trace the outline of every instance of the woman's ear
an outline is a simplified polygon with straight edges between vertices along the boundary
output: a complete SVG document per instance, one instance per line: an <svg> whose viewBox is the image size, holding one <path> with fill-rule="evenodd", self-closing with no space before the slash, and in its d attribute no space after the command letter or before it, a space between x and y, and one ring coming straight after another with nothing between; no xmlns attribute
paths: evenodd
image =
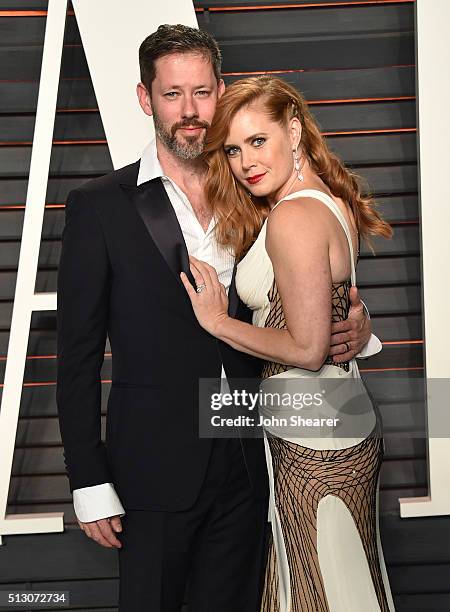
<svg viewBox="0 0 450 612"><path fill-rule="evenodd" d="M300 121L297 117L293 117L290 121L290 125L289 130L292 148L292 150L297 150L301 140L302 130L302 126Z"/></svg>

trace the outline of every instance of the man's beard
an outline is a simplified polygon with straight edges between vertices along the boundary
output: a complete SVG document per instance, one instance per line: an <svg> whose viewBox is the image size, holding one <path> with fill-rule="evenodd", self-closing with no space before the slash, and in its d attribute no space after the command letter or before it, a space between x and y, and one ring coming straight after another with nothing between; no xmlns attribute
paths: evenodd
<svg viewBox="0 0 450 612"><path fill-rule="evenodd" d="M186 119L181 122L173 124L169 130L160 120L157 114L153 112L155 131L164 145L178 157L185 160L192 160L198 158L203 151L206 135L205 130L197 136L193 136L185 135L182 140L177 138L177 132L178 128L193 127L209 128L210 124L205 121L200 121L194 118Z"/></svg>

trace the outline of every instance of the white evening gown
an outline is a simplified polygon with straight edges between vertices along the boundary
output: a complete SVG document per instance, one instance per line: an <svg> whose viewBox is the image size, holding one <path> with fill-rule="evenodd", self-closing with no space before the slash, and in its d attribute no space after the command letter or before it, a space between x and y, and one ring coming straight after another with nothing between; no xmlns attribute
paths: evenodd
<svg viewBox="0 0 450 612"><path fill-rule="evenodd" d="M378 494L379 474L384 450L378 415L370 403L364 435L356 438L328 437L321 438L295 437L274 427L267 427L264 440L270 485L269 517L272 527L272 539L266 571L261 612L394 612L394 607L384 561L378 527ZM238 265L235 283L239 296L253 311L253 324L261 327L286 328L281 301L277 289L271 262L265 248L266 221L255 242ZM351 251L352 279L332 285L332 321L345 320L349 309L349 288L355 281L352 243L346 221L339 208L330 196L318 190L303 190L289 195L285 199L311 197L321 201L336 215L347 237ZM303 384L299 377L313 377L315 373L272 362L266 362L262 372L263 383L289 384L295 378L294 384ZM360 379L356 361L338 366L327 359L328 376L351 376ZM264 415L270 417L270 409L264 406Z"/></svg>

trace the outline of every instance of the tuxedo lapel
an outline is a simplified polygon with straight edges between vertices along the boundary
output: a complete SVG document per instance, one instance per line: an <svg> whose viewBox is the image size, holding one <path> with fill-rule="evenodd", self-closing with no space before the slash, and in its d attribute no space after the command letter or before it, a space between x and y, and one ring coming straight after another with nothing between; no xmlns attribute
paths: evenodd
<svg viewBox="0 0 450 612"><path fill-rule="evenodd" d="M239 301L239 297L237 293L236 285L235 281L237 266L235 263L234 267L230 286L228 294L229 304L228 309L228 313L230 317L235 317L237 310Z"/></svg>
<svg viewBox="0 0 450 612"><path fill-rule="evenodd" d="M195 286L194 280L190 271L189 258L183 235L175 212L160 178L155 178L138 186L134 185L120 184L121 188L125 191L132 202L145 225L147 230L167 264L181 286L185 290L180 278L180 271L185 272L191 282Z"/></svg>

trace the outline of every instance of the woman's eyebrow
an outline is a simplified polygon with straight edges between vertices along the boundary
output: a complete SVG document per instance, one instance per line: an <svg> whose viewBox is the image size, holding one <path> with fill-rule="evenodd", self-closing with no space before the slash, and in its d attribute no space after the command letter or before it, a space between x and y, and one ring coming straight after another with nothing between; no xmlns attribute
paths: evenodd
<svg viewBox="0 0 450 612"><path fill-rule="evenodd" d="M262 136L268 136L268 134L263 132L258 132L248 137L243 141L246 142L250 142L256 138ZM222 146L226 147L233 146L238 146L231 143L226 143Z"/></svg>

